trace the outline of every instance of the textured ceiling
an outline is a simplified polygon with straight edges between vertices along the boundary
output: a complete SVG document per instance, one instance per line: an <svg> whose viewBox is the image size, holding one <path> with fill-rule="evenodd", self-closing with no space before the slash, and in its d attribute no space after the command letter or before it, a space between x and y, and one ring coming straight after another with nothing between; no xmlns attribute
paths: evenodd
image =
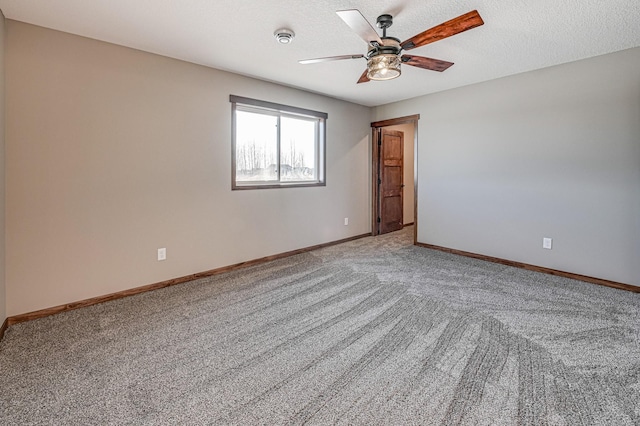
<svg viewBox="0 0 640 426"><path fill-rule="evenodd" d="M8 18L262 79L296 87L369 106L373 106L625 49L640 46L640 3L636 0L516 0L510 1L488 0L457 1L445 0L339 0L333 1L267 0L0 0L0 8ZM485 25L414 50L409 53L454 62L454 66L442 73L404 66L400 77L390 81L355 84L366 65L364 58L307 65L297 64L299 59L348 54L365 54L367 46L336 14L336 10L357 8L373 25L378 15L388 13L394 15L394 23L387 34L404 40L426 29L474 9L484 18ZM292 29L297 35L290 45L277 44L272 33L282 27Z"/></svg>

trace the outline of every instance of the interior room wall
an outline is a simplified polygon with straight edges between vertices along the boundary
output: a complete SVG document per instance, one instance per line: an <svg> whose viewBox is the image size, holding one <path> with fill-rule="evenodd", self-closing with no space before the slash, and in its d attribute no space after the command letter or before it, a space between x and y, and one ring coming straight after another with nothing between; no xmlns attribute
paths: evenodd
<svg viewBox="0 0 640 426"><path fill-rule="evenodd" d="M7 289L7 314L11 316L110 293L370 232L370 108L286 87L106 43L7 20ZM231 113L230 94L327 112L326 187L231 191ZM166 247L168 260L157 262L157 248Z"/></svg>
<svg viewBox="0 0 640 426"><path fill-rule="evenodd" d="M387 129L401 131L404 133L403 144L404 142L403 165L403 182L405 186L403 189L403 224L407 225L414 222L414 148L415 126L412 122L403 124L385 127Z"/></svg>
<svg viewBox="0 0 640 426"><path fill-rule="evenodd" d="M7 316L6 311L6 292L5 269L5 59L5 17L0 10L0 325L4 322Z"/></svg>
<svg viewBox="0 0 640 426"><path fill-rule="evenodd" d="M418 160L418 242L427 243L634 285L640 284L640 132L640 47L598 57L508 77L375 108L375 121L420 113ZM543 236L553 238L552 250L542 249Z"/></svg>

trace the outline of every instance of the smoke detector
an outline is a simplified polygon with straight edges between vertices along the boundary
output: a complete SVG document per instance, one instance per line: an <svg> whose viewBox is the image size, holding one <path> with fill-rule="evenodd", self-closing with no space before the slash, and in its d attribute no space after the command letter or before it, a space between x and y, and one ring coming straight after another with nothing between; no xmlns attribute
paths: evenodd
<svg viewBox="0 0 640 426"><path fill-rule="evenodd" d="M283 44L287 44L291 43L291 42L295 36L294 32L288 29L279 29L274 32L274 36L279 43Z"/></svg>

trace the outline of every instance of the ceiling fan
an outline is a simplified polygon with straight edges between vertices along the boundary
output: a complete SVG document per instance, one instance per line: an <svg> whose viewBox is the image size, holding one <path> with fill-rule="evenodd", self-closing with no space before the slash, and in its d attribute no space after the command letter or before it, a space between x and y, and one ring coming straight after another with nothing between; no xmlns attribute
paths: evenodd
<svg viewBox="0 0 640 426"><path fill-rule="evenodd" d="M351 9L336 12L343 21L364 40L369 44L367 55L362 54L344 55L303 60L298 62L302 64L308 64L338 60L366 58L367 62L367 68L357 82L362 83L372 80L389 80L397 77L401 74L400 65L404 64L435 71L441 72L450 67L454 63L420 56L401 54L403 50L410 50L457 34L484 24L478 12L474 10L426 30L402 42L398 38L386 36L386 32L393 22L393 17L388 14L380 15L377 19L377 25L384 32L381 38L371 25L357 9Z"/></svg>

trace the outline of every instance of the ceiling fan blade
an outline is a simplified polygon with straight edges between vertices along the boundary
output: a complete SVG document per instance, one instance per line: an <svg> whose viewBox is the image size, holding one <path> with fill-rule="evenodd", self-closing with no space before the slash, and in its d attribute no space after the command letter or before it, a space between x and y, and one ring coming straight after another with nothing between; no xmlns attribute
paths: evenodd
<svg viewBox="0 0 640 426"><path fill-rule="evenodd" d="M309 64L339 60L348 59L357 59L364 58L364 54L357 54L353 55L343 55L328 57L310 59L303 60L297 61L301 64Z"/></svg>
<svg viewBox="0 0 640 426"><path fill-rule="evenodd" d="M342 10L336 12L341 19L355 32L364 40L369 44L376 41L379 46L383 44L377 32L364 17L358 9L350 9L348 10Z"/></svg>
<svg viewBox="0 0 640 426"><path fill-rule="evenodd" d="M363 83L371 81L370 80L367 75L368 71L369 70L365 70L357 82L358 84Z"/></svg>
<svg viewBox="0 0 640 426"><path fill-rule="evenodd" d="M401 47L405 50L408 50L422 46L454 35L485 24L476 9L472 11L427 30L401 43Z"/></svg>
<svg viewBox="0 0 640 426"><path fill-rule="evenodd" d="M441 72L449 68L454 63L441 60L424 57L420 56L410 55L402 55L401 60L403 64L405 64L425 69Z"/></svg>

